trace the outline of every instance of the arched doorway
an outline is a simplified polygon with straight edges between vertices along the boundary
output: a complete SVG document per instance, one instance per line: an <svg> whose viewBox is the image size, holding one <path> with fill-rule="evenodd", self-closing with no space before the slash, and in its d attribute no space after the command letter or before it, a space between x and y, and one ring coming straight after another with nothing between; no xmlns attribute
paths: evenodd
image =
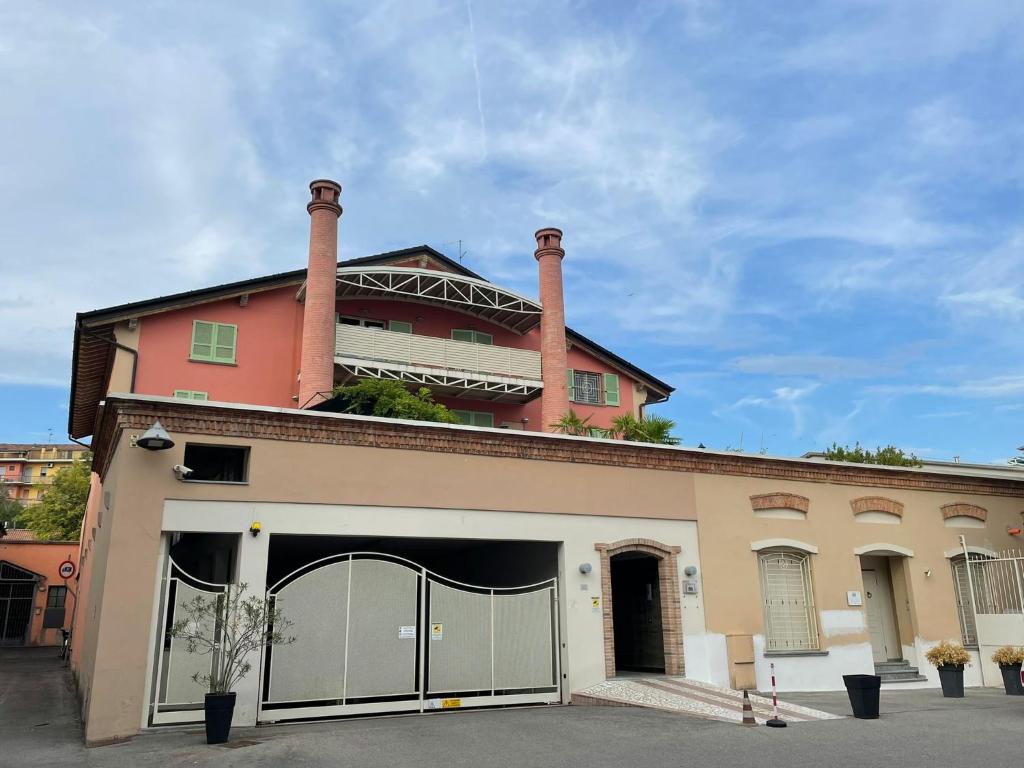
<svg viewBox="0 0 1024 768"><path fill-rule="evenodd" d="M677 561L680 547L666 545L654 540L635 538L609 543L594 544L601 557L601 588L606 678L616 677L617 669L651 672L661 671L669 675L685 675L680 590ZM661 650L659 655L656 648L659 641Z"/></svg>
<svg viewBox="0 0 1024 768"><path fill-rule="evenodd" d="M615 668L617 673L628 671L665 673L665 659L658 558L643 552L629 551L610 557L613 612L614 651Z"/></svg>

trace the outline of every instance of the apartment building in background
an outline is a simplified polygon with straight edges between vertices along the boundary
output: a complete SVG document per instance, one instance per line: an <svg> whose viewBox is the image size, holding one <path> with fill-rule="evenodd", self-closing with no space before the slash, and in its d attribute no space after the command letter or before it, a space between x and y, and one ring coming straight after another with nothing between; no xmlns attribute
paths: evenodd
<svg viewBox="0 0 1024 768"><path fill-rule="evenodd" d="M75 444L8 444L0 444L0 482L7 490L10 498L24 505L37 503L54 477L61 469L71 465L88 449L83 446Z"/></svg>

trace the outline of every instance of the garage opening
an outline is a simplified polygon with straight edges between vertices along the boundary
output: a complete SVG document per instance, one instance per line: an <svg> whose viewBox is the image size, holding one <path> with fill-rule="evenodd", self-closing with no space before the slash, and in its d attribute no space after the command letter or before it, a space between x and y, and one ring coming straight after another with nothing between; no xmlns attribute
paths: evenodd
<svg viewBox="0 0 1024 768"><path fill-rule="evenodd" d="M308 536L279 534L271 536L268 569L268 594L290 623L287 632L297 639L293 644L267 649L263 670L260 722L441 709L560 702L560 670L557 603L558 544L550 542Z"/></svg>
<svg viewBox="0 0 1024 768"><path fill-rule="evenodd" d="M644 672L665 673L665 662L658 558L642 552L626 552L610 557L612 591L613 625L616 672Z"/></svg>

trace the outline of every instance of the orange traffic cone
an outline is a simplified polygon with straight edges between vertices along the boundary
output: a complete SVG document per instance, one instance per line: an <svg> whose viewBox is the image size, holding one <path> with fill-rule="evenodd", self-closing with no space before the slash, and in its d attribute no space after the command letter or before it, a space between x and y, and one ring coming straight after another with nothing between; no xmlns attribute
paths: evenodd
<svg viewBox="0 0 1024 768"><path fill-rule="evenodd" d="M743 695L743 715L742 724L745 726L756 726L756 722L747 690L744 688Z"/></svg>

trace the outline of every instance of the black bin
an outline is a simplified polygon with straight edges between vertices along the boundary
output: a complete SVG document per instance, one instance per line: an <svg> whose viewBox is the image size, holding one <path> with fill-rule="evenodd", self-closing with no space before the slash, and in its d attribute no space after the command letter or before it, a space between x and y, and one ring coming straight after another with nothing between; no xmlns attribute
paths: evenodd
<svg viewBox="0 0 1024 768"><path fill-rule="evenodd" d="M843 679L848 693L854 717L860 719L879 719L879 700L881 677L876 675L855 674L853 675L844 675Z"/></svg>

